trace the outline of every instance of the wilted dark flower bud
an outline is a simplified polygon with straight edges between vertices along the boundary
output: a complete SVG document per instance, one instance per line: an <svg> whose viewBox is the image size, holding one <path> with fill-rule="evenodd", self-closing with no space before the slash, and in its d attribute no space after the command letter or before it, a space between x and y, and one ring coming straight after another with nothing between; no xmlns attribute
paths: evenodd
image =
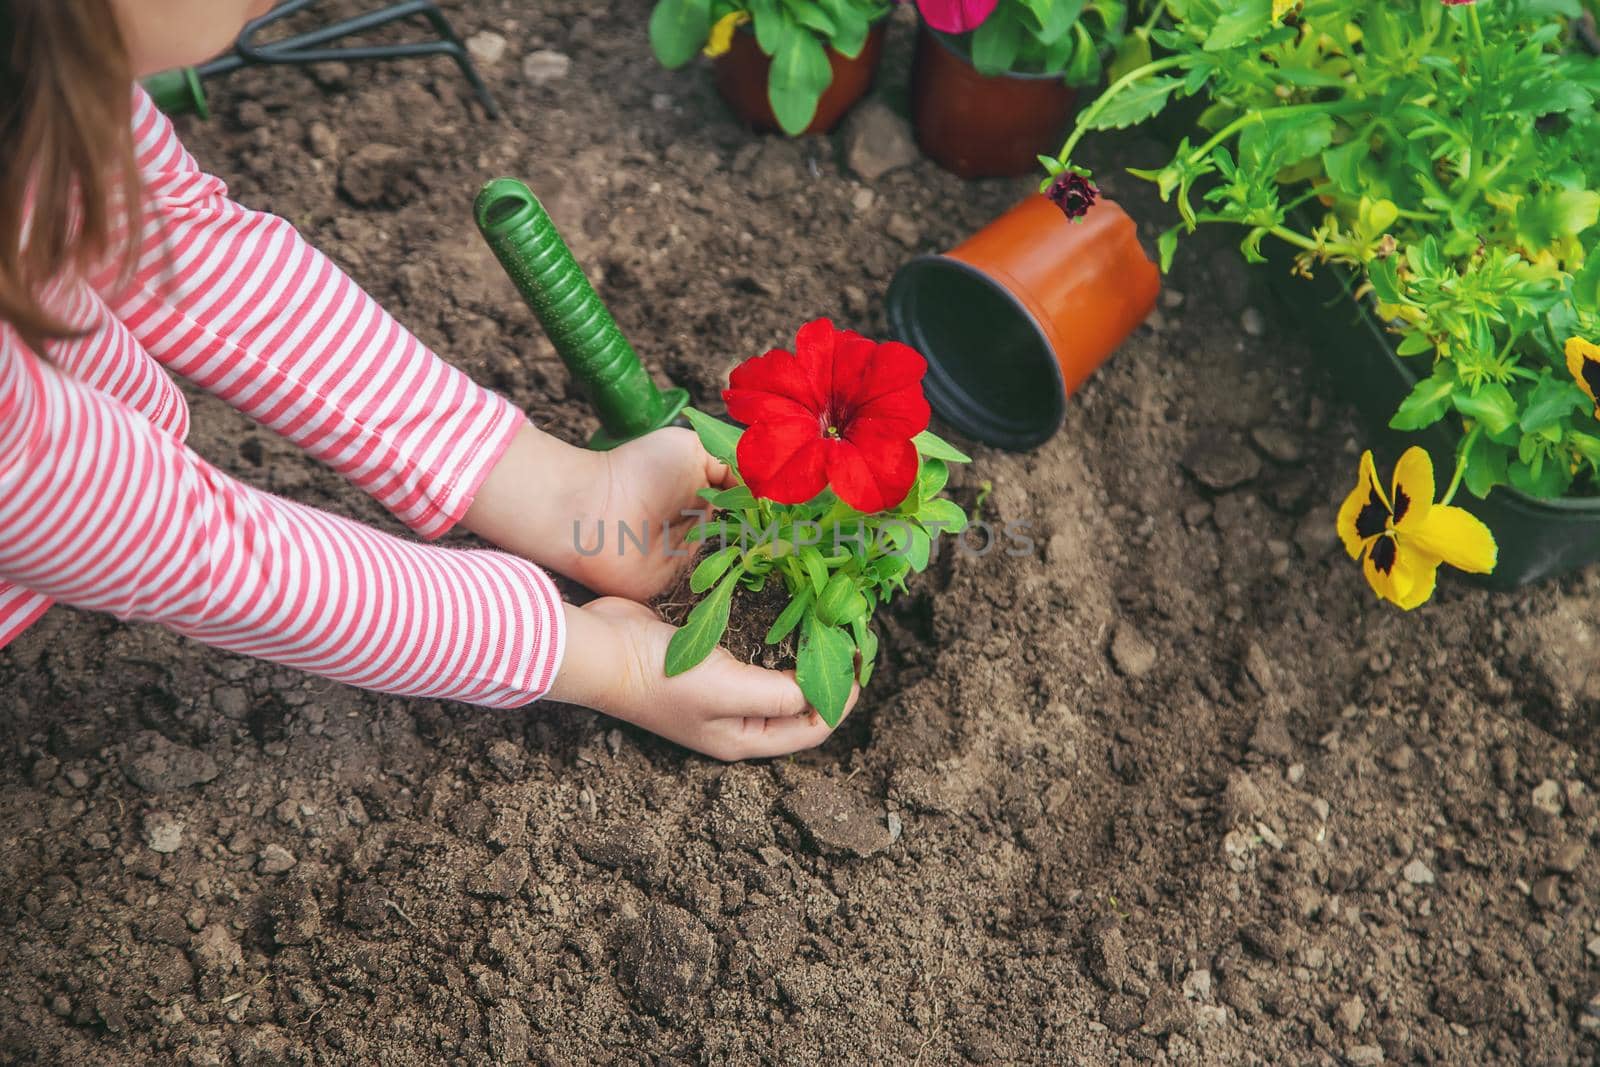
<svg viewBox="0 0 1600 1067"><path fill-rule="evenodd" d="M1065 171L1055 177L1046 192L1047 198L1057 205L1069 220L1075 220L1085 215L1098 199L1100 190L1088 179L1075 171Z"/></svg>

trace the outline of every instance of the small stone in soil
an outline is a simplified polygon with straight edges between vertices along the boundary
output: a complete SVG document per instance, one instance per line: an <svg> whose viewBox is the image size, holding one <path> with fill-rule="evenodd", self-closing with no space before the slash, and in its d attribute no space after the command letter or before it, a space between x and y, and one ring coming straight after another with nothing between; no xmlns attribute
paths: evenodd
<svg viewBox="0 0 1600 1067"><path fill-rule="evenodd" d="M911 134L910 124L881 100L869 99L854 110L844 129L844 152L846 165L863 180L873 182L894 170L916 163L920 155Z"/></svg>
<svg viewBox="0 0 1600 1067"><path fill-rule="evenodd" d="M1261 461L1256 453L1231 436L1223 433L1213 432L1200 436L1185 452L1180 462L1204 486L1216 492L1223 492L1253 480L1261 471Z"/></svg>
<svg viewBox="0 0 1600 1067"><path fill-rule="evenodd" d="M1112 640L1110 650L1114 667L1125 676L1135 678L1146 676L1154 667L1157 659L1157 650L1131 623L1122 622L1117 627Z"/></svg>
<svg viewBox="0 0 1600 1067"><path fill-rule="evenodd" d="M1419 858L1410 861L1402 870L1402 876L1406 882L1415 885L1432 885L1435 881L1434 872Z"/></svg>
<svg viewBox="0 0 1600 1067"><path fill-rule="evenodd" d="M522 66L524 77L534 86L542 86L566 77L570 71L571 65L570 57L561 52L550 50L540 50L532 53L524 58Z"/></svg>
<svg viewBox="0 0 1600 1067"><path fill-rule="evenodd" d="M504 55L508 46L507 40L503 35L490 31L483 31L468 37L465 42L467 50L475 61L485 66L494 66Z"/></svg>
<svg viewBox="0 0 1600 1067"><path fill-rule="evenodd" d="M1297 435L1281 427L1259 426L1251 430L1252 440L1268 457L1279 463L1290 464L1299 462L1303 457L1303 448Z"/></svg>
<svg viewBox="0 0 1600 1067"><path fill-rule="evenodd" d="M297 859L294 854L276 844L268 844L261 852L258 860L257 867L258 872L264 874L274 874L281 873L290 869L296 865Z"/></svg>
<svg viewBox="0 0 1600 1067"><path fill-rule="evenodd" d="M896 212L891 215L886 225L887 234L907 247L915 247L922 240L922 231L915 221L905 214Z"/></svg>
<svg viewBox="0 0 1600 1067"><path fill-rule="evenodd" d="M1581 863L1586 853L1586 845L1581 841L1572 841L1558 847L1553 853L1548 864L1550 870L1564 874L1573 874Z"/></svg>
<svg viewBox="0 0 1600 1067"><path fill-rule="evenodd" d="M1532 791L1531 800L1534 809L1552 817L1560 817L1563 810L1563 802L1560 784L1550 779L1545 779Z"/></svg>
<svg viewBox="0 0 1600 1067"><path fill-rule="evenodd" d="M1365 1015L1365 1008L1363 1003L1358 997L1351 997L1341 1003L1335 1013L1335 1020L1346 1033L1353 1034L1359 1031Z"/></svg>
<svg viewBox="0 0 1600 1067"><path fill-rule="evenodd" d="M1251 750L1271 758L1286 759L1293 753L1293 740L1283 719L1276 715L1264 715L1259 717L1253 730L1248 743Z"/></svg>
<svg viewBox="0 0 1600 1067"><path fill-rule="evenodd" d="M182 820L163 812L152 812L144 815L143 826L146 843L152 851L164 854L175 852L181 846L185 824Z"/></svg>
<svg viewBox="0 0 1600 1067"><path fill-rule="evenodd" d="M1548 909L1558 906L1561 902L1559 877L1555 875L1550 875L1536 881L1532 886L1531 895L1535 904L1541 908Z"/></svg>
<svg viewBox="0 0 1600 1067"><path fill-rule="evenodd" d="M1379 1067L1384 1061L1384 1055L1383 1048L1378 1045L1356 1045L1348 1048L1345 1053L1346 1063L1353 1067Z"/></svg>
<svg viewBox="0 0 1600 1067"><path fill-rule="evenodd" d="M1249 337L1262 337L1266 331L1266 321L1260 310L1254 307L1246 307L1242 312L1240 318L1240 326Z"/></svg>

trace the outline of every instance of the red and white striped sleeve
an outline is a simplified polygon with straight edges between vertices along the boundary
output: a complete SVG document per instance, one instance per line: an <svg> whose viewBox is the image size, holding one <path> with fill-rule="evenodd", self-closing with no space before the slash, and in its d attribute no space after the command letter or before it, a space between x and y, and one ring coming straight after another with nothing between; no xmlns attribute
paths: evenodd
<svg viewBox="0 0 1600 1067"><path fill-rule="evenodd" d="M244 208L228 198L225 183L201 170L179 141L171 124L142 90L135 90L134 123L145 211L131 283L111 265L92 281L116 315L154 358L338 470L425 538L439 537L458 521L526 418L519 410L434 354L281 218Z"/></svg>
<svg viewBox="0 0 1600 1067"><path fill-rule="evenodd" d="M121 403L44 363L27 350L11 325L0 322L0 581L82 608L105 611L124 619L158 622L197 640L375 690L503 707L519 706L546 694L563 659L564 621L559 595L546 575L527 561L498 552L448 549L393 536L265 493L231 479Z"/></svg>

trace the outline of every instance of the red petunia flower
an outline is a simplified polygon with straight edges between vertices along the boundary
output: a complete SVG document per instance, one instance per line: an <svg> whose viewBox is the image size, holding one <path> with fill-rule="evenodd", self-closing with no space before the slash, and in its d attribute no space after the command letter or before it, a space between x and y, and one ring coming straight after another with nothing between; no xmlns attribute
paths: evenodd
<svg viewBox="0 0 1600 1067"><path fill-rule="evenodd" d="M918 475L918 453L910 440L927 427L931 412L920 385L928 364L911 347L895 342L877 343L851 331L836 329L828 319L818 319L798 330L795 354L776 349L735 367L723 396L730 415L747 426L736 451L739 473L755 495L786 505L806 502L830 485L840 499L863 513L882 511L902 503Z"/></svg>

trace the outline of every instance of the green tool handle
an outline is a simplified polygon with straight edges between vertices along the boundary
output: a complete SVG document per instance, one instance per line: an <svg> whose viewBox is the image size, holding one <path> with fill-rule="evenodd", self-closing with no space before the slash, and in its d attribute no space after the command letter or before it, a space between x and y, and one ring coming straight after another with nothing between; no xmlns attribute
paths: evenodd
<svg viewBox="0 0 1600 1067"><path fill-rule="evenodd" d="M488 183L477 198L475 216L480 231L552 341L561 359L598 411L604 430L595 443L600 446L627 440L672 422L687 399L679 389L666 394L658 389L562 239L547 211L524 183L504 177Z"/></svg>
<svg viewBox="0 0 1600 1067"><path fill-rule="evenodd" d="M170 116L194 113L204 120L211 118L209 104L198 71L191 66L164 71L147 77L142 84L160 110Z"/></svg>

